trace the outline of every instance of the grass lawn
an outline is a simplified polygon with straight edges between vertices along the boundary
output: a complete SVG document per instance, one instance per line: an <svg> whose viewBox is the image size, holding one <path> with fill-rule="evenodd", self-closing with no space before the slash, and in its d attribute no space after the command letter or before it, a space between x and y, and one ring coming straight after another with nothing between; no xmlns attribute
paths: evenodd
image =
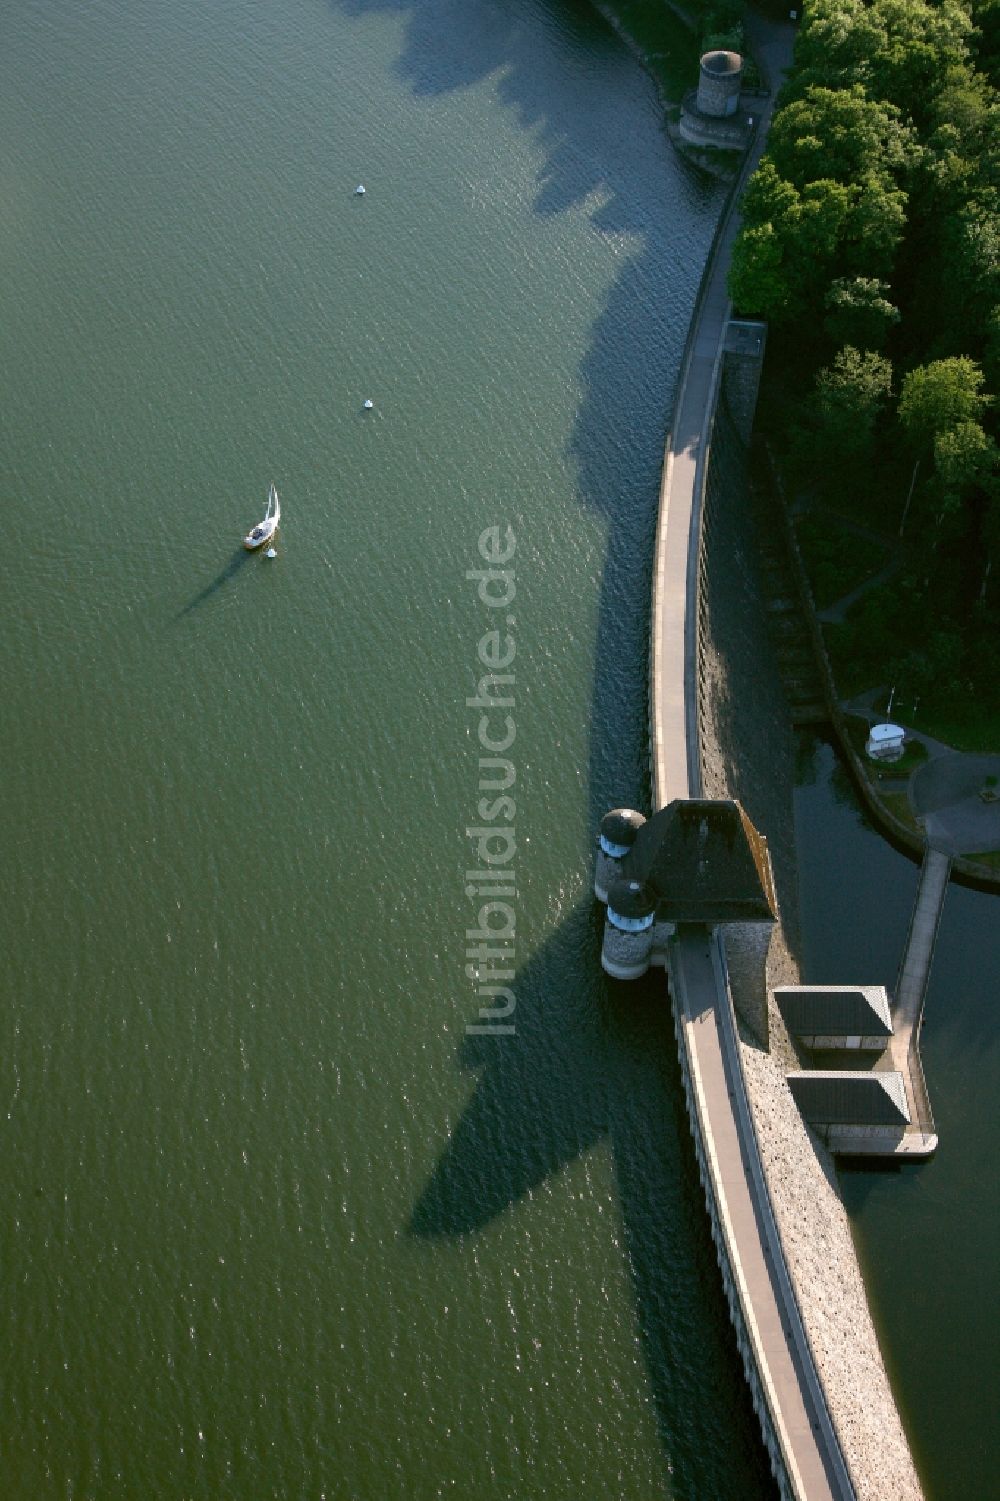
<svg viewBox="0 0 1000 1501"><path fill-rule="evenodd" d="M983 867L990 873L1000 871L1000 851L993 851L985 853L980 853L966 857L970 862Z"/></svg>
<svg viewBox="0 0 1000 1501"><path fill-rule="evenodd" d="M917 740L907 744L901 758L891 763L876 763L868 757L865 749L869 732L869 722L859 716L847 716L846 723L850 743L860 757L873 784L877 789L880 779L894 780L906 777L927 761L928 754L925 746Z"/></svg>
<svg viewBox="0 0 1000 1501"><path fill-rule="evenodd" d="M642 56L645 63L669 99L679 102L687 90L697 85L699 74L701 19L692 15L692 25L687 25L676 12L662 0L601 0L603 10L615 17Z"/></svg>
<svg viewBox="0 0 1000 1501"><path fill-rule="evenodd" d="M890 813L903 825L917 835L922 838L925 833L915 817L909 803L907 793L903 791L886 793L879 792L880 799Z"/></svg>

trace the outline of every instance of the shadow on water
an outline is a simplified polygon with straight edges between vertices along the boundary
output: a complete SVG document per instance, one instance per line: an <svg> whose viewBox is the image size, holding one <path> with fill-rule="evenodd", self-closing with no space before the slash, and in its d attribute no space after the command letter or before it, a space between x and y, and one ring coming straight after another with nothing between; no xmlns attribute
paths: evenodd
<svg viewBox="0 0 1000 1501"><path fill-rule="evenodd" d="M518 972L515 1036L466 1036L458 1062L477 1074L477 1091L449 1140L411 1215L410 1233L427 1238L475 1233L517 1203L557 1170L608 1138L611 1144L638 1323L657 1421L670 1470L672 1496L723 1501L770 1496L774 1493L755 1418L736 1359L688 1131L670 1012L662 975L630 984L606 983L583 993L571 983L582 959L597 968L602 917L588 900L574 909L545 945Z"/></svg>
<svg viewBox="0 0 1000 1501"><path fill-rule="evenodd" d="M571 441L581 503L604 518L608 537L596 638L588 786L590 827L615 804L649 805L645 684L652 548L663 445L689 317L723 192L663 149L662 168L622 142L621 91L643 86L610 28L589 5L558 0L480 0L483 22L470 30L465 0L329 0L338 16L400 15L407 27L398 70L416 96L437 96L492 77L500 99L544 147L546 157L533 208L547 218L595 196L591 222L600 233L628 235L631 247L594 327L580 373L582 396ZM607 1136L611 1140L642 1345L673 1497L754 1500L775 1494L725 1308L690 1140L663 976L628 986L578 982L581 963L598 975L598 914L589 901L576 909L516 976L516 1035L466 1038L457 1062L478 1074L476 1091L411 1214L410 1231L422 1237L455 1236L481 1229L554 1171ZM555 82L539 55L535 29L518 18L540 10L593 79L605 64L614 86L589 88L586 105L565 118L554 108Z"/></svg>
<svg viewBox="0 0 1000 1501"><path fill-rule="evenodd" d="M179 620L196 610L220 591L228 583L235 579L247 563L258 555L241 546L233 555L218 575L213 579L180 610L174 618Z"/></svg>

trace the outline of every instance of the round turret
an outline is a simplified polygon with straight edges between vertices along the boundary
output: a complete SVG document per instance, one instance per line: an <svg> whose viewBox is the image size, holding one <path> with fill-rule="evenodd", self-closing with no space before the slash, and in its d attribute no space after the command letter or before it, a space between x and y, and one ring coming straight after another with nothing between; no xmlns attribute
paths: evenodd
<svg viewBox="0 0 1000 1501"><path fill-rule="evenodd" d="M646 821L643 815L631 809L619 808L606 814L600 824L594 886L595 895L599 901L606 904L609 885L621 876L622 869L621 863L630 850L639 831Z"/></svg>
<svg viewBox="0 0 1000 1501"><path fill-rule="evenodd" d="M625 930L633 930L637 923L644 928L650 925L657 906L656 899L644 885L635 880L619 879L612 883L608 896L608 919Z"/></svg>
<svg viewBox="0 0 1000 1501"><path fill-rule="evenodd" d="M600 824L599 835L600 841L627 849L631 847L639 830L646 821L643 815L631 809L619 808L606 814Z"/></svg>
<svg viewBox="0 0 1000 1501"><path fill-rule="evenodd" d="M738 53L722 50L716 50L704 54L700 61L700 75L697 93L697 110L703 114L719 118L734 115L738 108L743 69L743 59Z"/></svg>
<svg viewBox="0 0 1000 1501"><path fill-rule="evenodd" d="M602 966L608 974L620 979L638 978L649 969L657 900L639 881L618 879L610 885L601 960Z"/></svg>

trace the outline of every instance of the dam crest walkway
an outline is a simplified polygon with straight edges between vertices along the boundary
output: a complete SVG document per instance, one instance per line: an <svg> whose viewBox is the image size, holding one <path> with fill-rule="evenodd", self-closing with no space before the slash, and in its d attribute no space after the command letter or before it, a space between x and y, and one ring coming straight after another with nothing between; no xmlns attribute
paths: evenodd
<svg viewBox="0 0 1000 1501"><path fill-rule="evenodd" d="M721 942L710 929L679 928L668 962L679 1048L698 1155L724 1271L728 1263L727 1292L748 1377L782 1495L802 1501L848 1501L856 1495L832 1421L793 1290L764 1177L741 1064ZM664 465L655 560L651 651L650 730L654 807L701 795L697 668L697 579L702 495L725 340L731 312L726 283L731 248L740 225L735 206L741 189L763 152L774 95L759 116L758 132L719 229L693 317ZM791 61L791 27L767 27L762 49L771 78L778 78Z"/></svg>

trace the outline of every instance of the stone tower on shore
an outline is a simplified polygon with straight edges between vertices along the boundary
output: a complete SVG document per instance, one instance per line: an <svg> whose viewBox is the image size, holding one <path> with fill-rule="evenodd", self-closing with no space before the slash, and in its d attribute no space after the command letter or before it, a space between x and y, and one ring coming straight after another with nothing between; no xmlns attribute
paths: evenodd
<svg viewBox="0 0 1000 1501"><path fill-rule="evenodd" d="M745 150L751 137L752 122L741 106L741 89L743 81L743 58L736 52L718 49L706 53L701 57L698 87L688 91L683 98L678 128L680 137L690 145L726 150Z"/></svg>
<svg viewBox="0 0 1000 1501"><path fill-rule="evenodd" d="M705 53L700 60L700 72L696 101L698 111L707 117L724 118L737 114L743 70L743 59L738 53L725 50L715 50Z"/></svg>

